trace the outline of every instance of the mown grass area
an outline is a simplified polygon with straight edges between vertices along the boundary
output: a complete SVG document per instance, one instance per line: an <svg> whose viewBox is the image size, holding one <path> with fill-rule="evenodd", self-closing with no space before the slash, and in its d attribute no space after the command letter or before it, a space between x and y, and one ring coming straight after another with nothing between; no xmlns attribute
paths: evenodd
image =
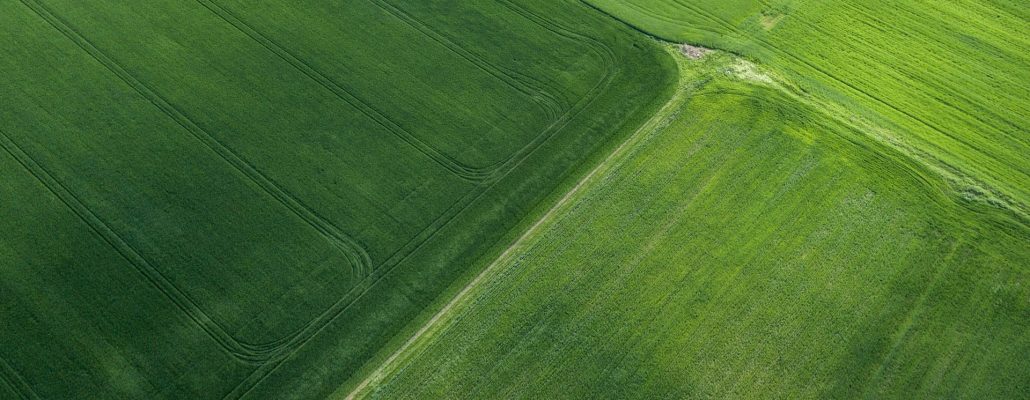
<svg viewBox="0 0 1030 400"><path fill-rule="evenodd" d="M668 92L675 68L654 44L582 5L539 1L447 2L425 5L379 0L333 3L272 1L257 5L229 0L101 2L21 0L8 2L0 17L0 88L0 173L5 183L5 205L0 212L0 322L0 342L1 386L28 398L310 398L324 395L345 381L452 282L488 260L500 240L537 213L551 193L648 116Z"/></svg>
<svg viewBox="0 0 1030 400"><path fill-rule="evenodd" d="M695 43L727 50L775 67L777 73L811 99L867 124L867 133L933 167L966 196L1011 209L1027 218L1030 212L1030 162L1025 155L1030 153L1030 81L1030 20L1024 3L1009 0L975 1L962 0L936 1L865 0L855 1L753 0L732 1L638 0L586 0L597 8L642 30L671 41Z"/></svg>
<svg viewBox="0 0 1030 400"><path fill-rule="evenodd" d="M1030 388L1030 270L1030 227L1009 212L957 195L944 177L898 150L871 139L848 119L798 100L797 94L771 80L761 68L723 53L683 65L685 101L631 152L619 157L537 233L528 239L406 351L360 397L389 399L461 398L1022 398Z"/></svg>

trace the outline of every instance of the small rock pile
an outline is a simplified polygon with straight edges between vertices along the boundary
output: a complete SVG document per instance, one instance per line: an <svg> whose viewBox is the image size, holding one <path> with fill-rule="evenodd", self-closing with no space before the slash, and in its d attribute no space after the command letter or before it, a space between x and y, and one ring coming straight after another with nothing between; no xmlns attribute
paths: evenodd
<svg viewBox="0 0 1030 400"><path fill-rule="evenodd" d="M702 47L694 46L687 44L681 44L680 49L682 54L687 57L694 60L700 59L712 51L713 50Z"/></svg>

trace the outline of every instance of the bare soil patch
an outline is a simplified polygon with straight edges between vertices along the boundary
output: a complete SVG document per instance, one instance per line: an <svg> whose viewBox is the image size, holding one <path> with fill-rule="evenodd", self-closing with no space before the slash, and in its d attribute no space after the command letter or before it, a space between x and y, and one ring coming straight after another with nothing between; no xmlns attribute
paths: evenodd
<svg viewBox="0 0 1030 400"><path fill-rule="evenodd" d="M682 44L680 47L680 52L685 56L693 60L697 60L702 58L713 51L712 49L686 44Z"/></svg>

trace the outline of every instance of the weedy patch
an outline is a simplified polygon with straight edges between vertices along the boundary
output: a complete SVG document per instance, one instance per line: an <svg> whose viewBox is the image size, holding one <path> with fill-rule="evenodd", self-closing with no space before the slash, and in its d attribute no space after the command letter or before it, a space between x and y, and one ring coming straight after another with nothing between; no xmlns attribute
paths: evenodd
<svg viewBox="0 0 1030 400"><path fill-rule="evenodd" d="M742 80L768 85L772 85L774 82L773 78L761 69L757 64L742 58L738 58L726 68L726 74Z"/></svg>

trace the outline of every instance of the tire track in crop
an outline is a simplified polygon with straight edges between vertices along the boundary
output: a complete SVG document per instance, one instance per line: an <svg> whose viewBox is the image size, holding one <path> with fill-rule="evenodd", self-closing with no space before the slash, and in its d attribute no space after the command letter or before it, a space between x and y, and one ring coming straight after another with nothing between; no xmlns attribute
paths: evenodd
<svg viewBox="0 0 1030 400"><path fill-rule="evenodd" d="M367 266L371 264L370 257L364 247L268 177L229 147L211 135L166 100L159 94L137 79L119 64L94 45L84 36L38 0L19 0L37 15L68 38L136 91L207 147L214 152L249 180L290 210L317 231L344 254L352 263L358 274L367 273Z"/></svg>
<svg viewBox="0 0 1030 400"><path fill-rule="evenodd" d="M907 339L920 314L926 306L931 293L936 289L944 278L954 267L953 258L963 241L961 237L955 240L946 256L942 258L942 265L938 266L932 276L908 311L891 336L891 344L881 358L877 367L867 382L874 383L883 378L885 370L890 362L894 360L898 351ZM867 386L865 398L875 397L870 392L874 387Z"/></svg>
<svg viewBox="0 0 1030 400"><path fill-rule="evenodd" d="M637 12L658 20L674 25L682 29L686 29L716 35L724 34L722 32L706 29L702 27L695 26L686 21L660 14L655 11L642 6L634 2L618 2L622 5ZM590 0L582 0L584 4L613 19L632 27L640 32L644 34L653 36L653 34L628 22L628 21L590 2Z"/></svg>
<svg viewBox="0 0 1030 400"><path fill-rule="evenodd" d="M517 76L525 76L507 71L486 61L447 39L422 22L383 0L370 0L376 6L445 47L450 51L515 89L535 101L542 101L541 106L554 121L531 141L518 151L493 165L482 167L473 167L465 165L436 148L422 141L399 125L369 103L359 98L339 84L245 22L229 10L212 0L195 0L251 38L353 106L416 149L438 162L457 176L477 184L486 184L504 174L513 161L522 157L541 142L542 137L552 130L562 115L568 115L568 107L563 105L556 97L543 90L521 82Z"/></svg>
<svg viewBox="0 0 1030 400"><path fill-rule="evenodd" d="M361 245L312 209L301 202L294 196L262 173L258 169L195 123L156 92L134 77L77 31L37 0L20 0L35 12L126 83L231 165L314 228L344 253L355 266L364 267L371 264L370 257Z"/></svg>
<svg viewBox="0 0 1030 400"><path fill-rule="evenodd" d="M497 169L505 174L516 167L530 154L546 142L557 132L564 128L569 122L598 97L612 82L619 71L616 53L605 43L575 31L552 21L508 0L498 0L502 5L538 26L568 40L583 44L597 56L603 69L602 76L581 100L577 104L583 107L577 110L574 108L553 123L525 146L505 160L498 164ZM582 100L588 100L585 104Z"/></svg>
<svg viewBox="0 0 1030 400"><path fill-rule="evenodd" d="M312 66L249 25L227 9L211 0L195 0L221 19L274 54L354 108L398 138L460 178L475 183L481 182L489 177L490 173L488 169L474 167L466 165L433 146L423 141L402 127L377 108L357 96Z"/></svg>
<svg viewBox="0 0 1030 400"><path fill-rule="evenodd" d="M46 22L63 34L190 133L249 180L290 210L324 237L347 258L357 277L368 276L372 271L370 257L362 246L291 195L194 123L157 94L133 77L45 6L35 0L20 0L23 4ZM132 263L156 288L167 296L220 345L228 352L244 362L259 363L275 357L294 334L270 342L258 344L246 343L235 338L230 334L140 254L123 240L69 191L18 147L6 134L0 133L5 149L17 158L21 154L19 161L42 182L110 244Z"/></svg>
<svg viewBox="0 0 1030 400"><path fill-rule="evenodd" d="M10 365L4 358L0 357L0 379L5 383L23 400L37 400L41 398L22 377L19 372Z"/></svg>
<svg viewBox="0 0 1030 400"><path fill-rule="evenodd" d="M435 237L437 233L486 194L503 178L551 138L592 105L611 83L620 71L616 63L617 57L612 49L604 43L552 22L518 5L502 0L510 8L540 27L567 38L573 38L591 43L590 48L597 52L604 67L604 74L591 89L532 143L524 147L497 171L500 175L462 197L428 226L385 260L368 276L313 321L309 322L296 341L287 346L290 350L254 370L252 374L243 380L231 391L222 398L227 399L238 399L244 397L288 359L358 301L396 268Z"/></svg>
<svg viewBox="0 0 1030 400"><path fill-rule="evenodd" d="M31 175L80 219L96 234L126 260L158 290L172 301L175 306L183 312L229 353L244 361L256 361L260 359L260 349L232 338L223 327L211 318L186 294L179 289L138 251L115 232L112 228L90 209L73 193L69 190L46 169L20 147L4 132L0 130L0 146L10 155Z"/></svg>
<svg viewBox="0 0 1030 400"><path fill-rule="evenodd" d="M534 86L546 86L543 82L524 74L501 67L491 63L480 56L462 47L420 20L386 0L368 0L374 5L447 49L454 54L472 64L492 76L504 82L514 89L525 95L545 109L549 119L556 119L568 106L557 97L540 88ZM521 81L526 80L534 84L528 84Z"/></svg>
<svg viewBox="0 0 1030 400"><path fill-rule="evenodd" d="M571 121L596 100L613 79L618 70L614 63L614 52L602 43L554 24L537 15L523 12L519 14L544 28L570 39L587 40L590 49L598 54L604 68L604 74L590 91L545 130L532 142L513 155L494 171L499 174L478 190L470 192L453 204L450 208L383 263L331 307L293 334L266 345L251 345L239 342L227 335L220 338L219 332L225 332L200 310L200 315L189 315L203 328L210 334L233 355L259 367L232 392L226 397L242 396L282 364L285 358L294 353L365 294L403 261L427 243L444 227L489 191L500 177L505 176L557 132L567 126ZM28 7L132 86L170 116L181 115L163 100L155 94L148 96L149 88L132 85L137 81L61 20L51 21L55 16L35 0L20 0ZM174 295L168 294L177 306L182 306ZM90 221L89 215L79 215L83 219ZM516 10L522 10L519 6L508 4ZM98 233L107 240L101 229Z"/></svg>

